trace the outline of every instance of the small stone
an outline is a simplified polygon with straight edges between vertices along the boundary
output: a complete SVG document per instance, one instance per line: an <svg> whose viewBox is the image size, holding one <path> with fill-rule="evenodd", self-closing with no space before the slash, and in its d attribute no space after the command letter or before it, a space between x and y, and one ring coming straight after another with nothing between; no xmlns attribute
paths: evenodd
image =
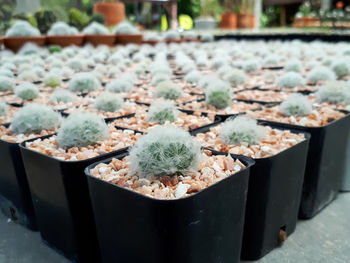
<svg viewBox="0 0 350 263"><path fill-rule="evenodd" d="M175 197L178 198L182 197L183 196L187 193L187 191L190 187L190 185L188 184L184 184L181 182L180 182L177 187L175 191Z"/></svg>

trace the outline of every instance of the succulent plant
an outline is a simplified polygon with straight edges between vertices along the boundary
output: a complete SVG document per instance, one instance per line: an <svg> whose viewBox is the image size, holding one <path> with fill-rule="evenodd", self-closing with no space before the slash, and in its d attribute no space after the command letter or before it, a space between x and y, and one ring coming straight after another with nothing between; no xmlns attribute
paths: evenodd
<svg viewBox="0 0 350 263"><path fill-rule="evenodd" d="M14 76L13 72L10 70L6 68L1 68L0 71L0 76L4 76L9 78L13 78Z"/></svg>
<svg viewBox="0 0 350 263"><path fill-rule="evenodd" d="M24 100L32 100L36 98L39 94L39 89L33 84L29 82L25 82L15 87L15 95L20 98Z"/></svg>
<svg viewBox="0 0 350 263"><path fill-rule="evenodd" d="M16 77L19 79L24 81L33 82L38 78L37 74L32 70L26 70L22 72Z"/></svg>
<svg viewBox="0 0 350 263"><path fill-rule="evenodd" d="M101 84L99 80L93 74L85 72L81 72L83 73L78 73L73 76L69 83L69 87L71 91L76 92L87 92L95 90L99 88Z"/></svg>
<svg viewBox="0 0 350 263"><path fill-rule="evenodd" d="M128 92L132 90L133 88L133 83L127 79L125 78L116 78L118 79L114 79L107 84L107 91L115 93Z"/></svg>
<svg viewBox="0 0 350 263"><path fill-rule="evenodd" d="M152 103L151 107L149 108L147 118L149 122L156 122L161 125L165 123L166 121L173 122L178 118L179 112L172 101L160 100L156 100L156 101Z"/></svg>
<svg viewBox="0 0 350 263"><path fill-rule="evenodd" d="M263 138L265 134L265 128L262 126L257 124L256 120L249 118L245 116L239 116L233 119L229 119L224 123L222 125L221 130L219 136L225 144L234 145L252 145L259 144Z"/></svg>
<svg viewBox="0 0 350 263"><path fill-rule="evenodd" d="M50 96L49 101L51 102L58 103L62 102L65 103L72 102L76 98L75 94L67 90L61 89L56 89Z"/></svg>
<svg viewBox="0 0 350 263"><path fill-rule="evenodd" d="M276 84L279 87L292 88L304 85L305 84L305 80L304 79L299 73L293 72L287 72L282 75L277 79Z"/></svg>
<svg viewBox="0 0 350 263"><path fill-rule="evenodd" d="M168 74L164 74L161 73L154 75L152 78L151 82L152 86L156 86L160 83L166 81L170 81L170 76Z"/></svg>
<svg viewBox="0 0 350 263"><path fill-rule="evenodd" d="M83 31L82 30L83 34L90 35L99 35L110 34L110 31L105 26L101 24L96 22L91 22Z"/></svg>
<svg viewBox="0 0 350 263"><path fill-rule="evenodd" d="M122 21L124 22L119 23L115 28L113 32L115 34L139 34L140 32L137 28L127 21Z"/></svg>
<svg viewBox="0 0 350 263"><path fill-rule="evenodd" d="M321 66L319 66L314 68L308 73L307 77L307 81L313 83L328 81L334 80L336 79L336 75L335 74L332 70L327 67Z"/></svg>
<svg viewBox="0 0 350 263"><path fill-rule="evenodd" d="M61 83L61 76L59 75L54 74L50 73L49 73L44 77L43 81L45 85L46 86L55 88L53 87L55 87L59 86Z"/></svg>
<svg viewBox="0 0 350 263"><path fill-rule="evenodd" d="M350 88L348 84L344 81L329 81L324 84L324 85L320 87L316 93L316 97L318 101L323 102L327 102L339 104L349 104L350 102Z"/></svg>
<svg viewBox="0 0 350 263"><path fill-rule="evenodd" d="M259 60L255 59L252 59L245 61L242 66L243 66L243 70L246 72L252 72L257 71L261 69L261 64Z"/></svg>
<svg viewBox="0 0 350 263"><path fill-rule="evenodd" d="M91 145L95 145L99 141L108 138L109 134L109 129L102 117L90 113L84 112L75 112L71 114L70 113L69 117L63 120L60 129L58 130L57 139L58 143L61 148L80 147L85 147Z"/></svg>
<svg viewBox="0 0 350 263"><path fill-rule="evenodd" d="M16 134L39 133L43 130L54 130L58 128L60 124L61 119L60 114L54 111L50 107L39 104L33 103L23 107L21 110L20 110L14 114L14 117L10 126L11 131Z"/></svg>
<svg viewBox="0 0 350 263"><path fill-rule="evenodd" d="M191 71L185 75L184 80L185 78L186 82L193 84L194 83L198 83L202 75L201 75L199 71L195 70L193 70Z"/></svg>
<svg viewBox="0 0 350 263"><path fill-rule="evenodd" d="M105 92L100 95L100 96L96 98L95 105L94 105L97 110L98 110L109 112L114 112L122 108L124 103L123 99L115 94L114 93L106 92Z"/></svg>
<svg viewBox="0 0 350 263"><path fill-rule="evenodd" d="M233 69L231 72L227 73L224 77L225 80L229 82L232 86L236 86L244 84L246 80L246 76L244 72L240 70L236 69Z"/></svg>
<svg viewBox="0 0 350 263"><path fill-rule="evenodd" d="M182 89L176 84L171 81L163 81L156 86L155 93L156 97L160 98L161 97L165 99L171 100L175 100L181 96L182 94Z"/></svg>
<svg viewBox="0 0 350 263"><path fill-rule="evenodd" d="M61 46L57 45L50 45L48 48L48 50L51 54L56 53L58 53L62 51L62 50Z"/></svg>
<svg viewBox="0 0 350 263"><path fill-rule="evenodd" d="M280 58L276 55L272 54L267 56L266 56L263 62L263 65L268 66L277 66L280 61Z"/></svg>
<svg viewBox="0 0 350 263"><path fill-rule="evenodd" d="M338 78L340 78L340 79L350 74L350 69L349 62L345 59L338 59L334 61L333 62L331 66L332 69Z"/></svg>
<svg viewBox="0 0 350 263"><path fill-rule="evenodd" d="M8 37L28 36L38 36L40 35L40 31L36 28L32 27L27 21L17 21L6 31L5 36Z"/></svg>
<svg viewBox="0 0 350 263"><path fill-rule="evenodd" d="M0 101L0 116L5 116L8 112L9 107L4 101Z"/></svg>
<svg viewBox="0 0 350 263"><path fill-rule="evenodd" d="M47 34L50 36L57 36L72 35L76 35L79 33L77 29L74 27L70 26L64 22L60 21L53 24Z"/></svg>
<svg viewBox="0 0 350 263"><path fill-rule="evenodd" d="M285 71L290 72L299 72L303 71L303 67L301 61L296 59L293 59L286 63L285 68L284 66Z"/></svg>
<svg viewBox="0 0 350 263"><path fill-rule="evenodd" d="M13 79L9 78L10 77L2 76L0 74L0 91L9 91L13 90L14 86L14 84Z"/></svg>
<svg viewBox="0 0 350 263"><path fill-rule="evenodd" d="M198 170L201 156L200 144L187 132L179 127L171 126L155 126L148 133L140 138L132 148L128 157L131 164L130 168L132 173L137 173L140 177L151 176L161 176L166 175L170 176L178 174L184 175Z"/></svg>
<svg viewBox="0 0 350 263"><path fill-rule="evenodd" d="M175 40L180 39L181 36L180 35L178 31L174 30L169 30L164 33L164 38L167 40Z"/></svg>
<svg viewBox="0 0 350 263"><path fill-rule="evenodd" d="M214 36L213 34L205 33L201 35L201 40L204 42L210 42L214 41Z"/></svg>
<svg viewBox="0 0 350 263"><path fill-rule="evenodd" d="M226 83L221 83L224 85L215 85L214 81L206 90L205 95L206 93L206 103L207 105L211 105L218 109L223 109L231 105L232 99L230 88Z"/></svg>
<svg viewBox="0 0 350 263"><path fill-rule="evenodd" d="M77 58L72 58L67 61L67 66L73 70L77 71L81 71L85 69L86 67L86 62L84 60Z"/></svg>
<svg viewBox="0 0 350 263"><path fill-rule="evenodd" d="M312 111L312 105L310 101L304 96L300 94L290 94L287 99L281 103L280 107L280 111L283 115L288 116L305 116L311 113Z"/></svg>

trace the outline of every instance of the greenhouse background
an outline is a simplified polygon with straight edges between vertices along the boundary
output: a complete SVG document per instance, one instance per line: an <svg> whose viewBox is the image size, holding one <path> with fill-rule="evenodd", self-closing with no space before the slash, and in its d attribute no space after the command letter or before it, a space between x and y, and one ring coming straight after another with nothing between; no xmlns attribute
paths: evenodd
<svg viewBox="0 0 350 263"><path fill-rule="evenodd" d="M350 0L10 0L0 0L0 263L69 263L235 263L246 262L269 263L350 263Z"/></svg>

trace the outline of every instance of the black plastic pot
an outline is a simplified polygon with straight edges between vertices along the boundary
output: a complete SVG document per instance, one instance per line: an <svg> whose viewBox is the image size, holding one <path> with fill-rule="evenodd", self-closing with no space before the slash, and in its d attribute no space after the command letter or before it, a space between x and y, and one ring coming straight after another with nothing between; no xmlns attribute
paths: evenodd
<svg viewBox="0 0 350 263"><path fill-rule="evenodd" d="M79 262L100 262L100 256L92 210L86 178L83 170L90 164L124 151L120 150L86 160L80 161L62 161L27 148L23 142L20 146L34 205L38 226L43 240L50 246L71 260ZM42 138L50 137L49 135Z"/></svg>
<svg viewBox="0 0 350 263"><path fill-rule="evenodd" d="M7 217L11 218L11 220L27 227L32 230L37 230L37 229L33 205L27 179L21 154L20 150L19 143L13 143L1 140L0 141L0 156L1 160L0 181L0 208Z"/></svg>
<svg viewBox="0 0 350 263"><path fill-rule="evenodd" d="M262 257L278 246L283 242L280 235L288 236L293 233L296 227L306 163L307 152L310 138L310 134L305 134L306 139L298 144L279 153L271 157L255 159L255 165L251 166L248 191L243 240L241 258L247 260L256 260ZM197 130L193 135L208 132L210 128ZM301 132L292 130L292 132L300 133ZM268 126L275 128L272 124Z"/></svg>
<svg viewBox="0 0 350 263"><path fill-rule="evenodd" d="M247 188L250 168L254 163L252 159L241 156L232 156L243 162L247 168L189 197L175 200L159 200L148 197L96 178L89 175L89 170L99 163L89 166L85 171L87 175L92 201L103 262L158 263L172 263L239 262ZM114 157L119 159L124 157L127 153ZM102 162L108 163L110 159Z"/></svg>
<svg viewBox="0 0 350 263"><path fill-rule="evenodd" d="M307 127L267 121L265 123L284 128L298 130L302 132L306 132L311 134L305 176L303 186L302 196L299 214L299 218L303 219L307 219L311 218L319 212L336 198L340 189L345 171L346 157L346 151L349 134L350 124L350 113L344 117L334 121L323 127Z"/></svg>

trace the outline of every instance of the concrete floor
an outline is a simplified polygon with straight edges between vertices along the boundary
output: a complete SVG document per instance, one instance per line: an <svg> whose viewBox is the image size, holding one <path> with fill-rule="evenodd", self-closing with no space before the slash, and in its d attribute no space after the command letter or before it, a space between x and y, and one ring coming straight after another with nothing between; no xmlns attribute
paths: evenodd
<svg viewBox="0 0 350 263"><path fill-rule="evenodd" d="M255 262L264 263L346 263L350 263L350 193L342 194L331 205L311 220L299 222L295 233L289 237L281 248L276 249L262 259ZM0 263L67 263L67 260L42 243L38 232L32 232L8 220L4 215L0 213Z"/></svg>

